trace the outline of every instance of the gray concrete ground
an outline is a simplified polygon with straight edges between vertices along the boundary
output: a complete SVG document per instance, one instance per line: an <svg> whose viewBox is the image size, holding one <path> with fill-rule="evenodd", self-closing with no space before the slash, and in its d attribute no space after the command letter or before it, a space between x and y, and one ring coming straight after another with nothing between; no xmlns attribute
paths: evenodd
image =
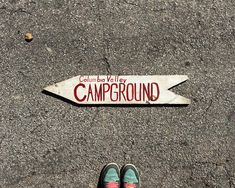
<svg viewBox="0 0 235 188"><path fill-rule="evenodd" d="M0 0L0 118L0 187L58 188L95 188L103 165L109 162L116 162L120 165L133 162L139 169L142 180L142 187L170 188L177 187L186 187L201 188L206 187L235 188L235 88L234 84L235 58L235 0L90 0ZM189 81L172 90L192 99L192 104L185 107L156 106L152 107L79 107L42 93L42 89L46 86L82 74L95 75L108 73L126 75L150 75L185 74L191 77ZM32 30L34 38L31 43L24 42L24 33Z"/></svg>

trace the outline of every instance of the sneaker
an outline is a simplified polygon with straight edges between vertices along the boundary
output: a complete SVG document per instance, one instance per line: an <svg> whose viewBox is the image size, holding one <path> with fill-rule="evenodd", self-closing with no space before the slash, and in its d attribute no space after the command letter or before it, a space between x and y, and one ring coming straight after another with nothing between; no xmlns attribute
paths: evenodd
<svg viewBox="0 0 235 188"><path fill-rule="evenodd" d="M140 188L140 181L139 174L135 166L131 164L128 164L123 167L122 166L121 173L121 188Z"/></svg>
<svg viewBox="0 0 235 188"><path fill-rule="evenodd" d="M111 164L106 165L102 171L100 177L100 188L120 188L120 174L118 165L114 163L109 163Z"/></svg>

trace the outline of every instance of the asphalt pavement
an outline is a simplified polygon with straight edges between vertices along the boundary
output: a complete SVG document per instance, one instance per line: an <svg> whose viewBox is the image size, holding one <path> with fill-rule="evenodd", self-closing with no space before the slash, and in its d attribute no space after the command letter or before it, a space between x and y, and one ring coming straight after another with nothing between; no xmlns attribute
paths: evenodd
<svg viewBox="0 0 235 188"><path fill-rule="evenodd" d="M106 163L115 162L121 166L127 163L134 163L140 171L143 188L205 188L235 188L235 32L235 0L85 0L0 0L0 146L0 188L96 188L100 171ZM190 79L171 90L192 100L192 104L185 106L89 106L81 107L42 92L44 87L79 75L107 75L105 74L122 75L188 75ZM33 32L33 40L27 43L24 38L27 32Z"/></svg>

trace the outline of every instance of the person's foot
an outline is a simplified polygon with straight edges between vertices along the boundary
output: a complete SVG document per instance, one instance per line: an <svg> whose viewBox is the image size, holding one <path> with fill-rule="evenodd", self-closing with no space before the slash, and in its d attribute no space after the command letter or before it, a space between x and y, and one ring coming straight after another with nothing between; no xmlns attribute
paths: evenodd
<svg viewBox="0 0 235 188"><path fill-rule="evenodd" d="M105 166L101 173L100 180L100 187L103 188L120 188L120 174L118 165L114 163L109 163L109 164Z"/></svg>
<svg viewBox="0 0 235 188"><path fill-rule="evenodd" d="M123 166L121 170L121 188L140 188L140 181L139 174L135 166L131 164L126 164L128 165Z"/></svg>

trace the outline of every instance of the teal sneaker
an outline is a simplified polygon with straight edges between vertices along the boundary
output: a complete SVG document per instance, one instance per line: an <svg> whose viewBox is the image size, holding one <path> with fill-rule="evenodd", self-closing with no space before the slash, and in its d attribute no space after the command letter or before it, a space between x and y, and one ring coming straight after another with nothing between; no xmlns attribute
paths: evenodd
<svg viewBox="0 0 235 188"><path fill-rule="evenodd" d="M111 164L106 165L103 169L100 176L100 186L98 187L103 188L120 188L120 174L118 165L114 163L109 163Z"/></svg>
<svg viewBox="0 0 235 188"><path fill-rule="evenodd" d="M123 166L121 170L121 188L140 188L140 181L139 174L135 166L131 164L126 164L128 165Z"/></svg>

